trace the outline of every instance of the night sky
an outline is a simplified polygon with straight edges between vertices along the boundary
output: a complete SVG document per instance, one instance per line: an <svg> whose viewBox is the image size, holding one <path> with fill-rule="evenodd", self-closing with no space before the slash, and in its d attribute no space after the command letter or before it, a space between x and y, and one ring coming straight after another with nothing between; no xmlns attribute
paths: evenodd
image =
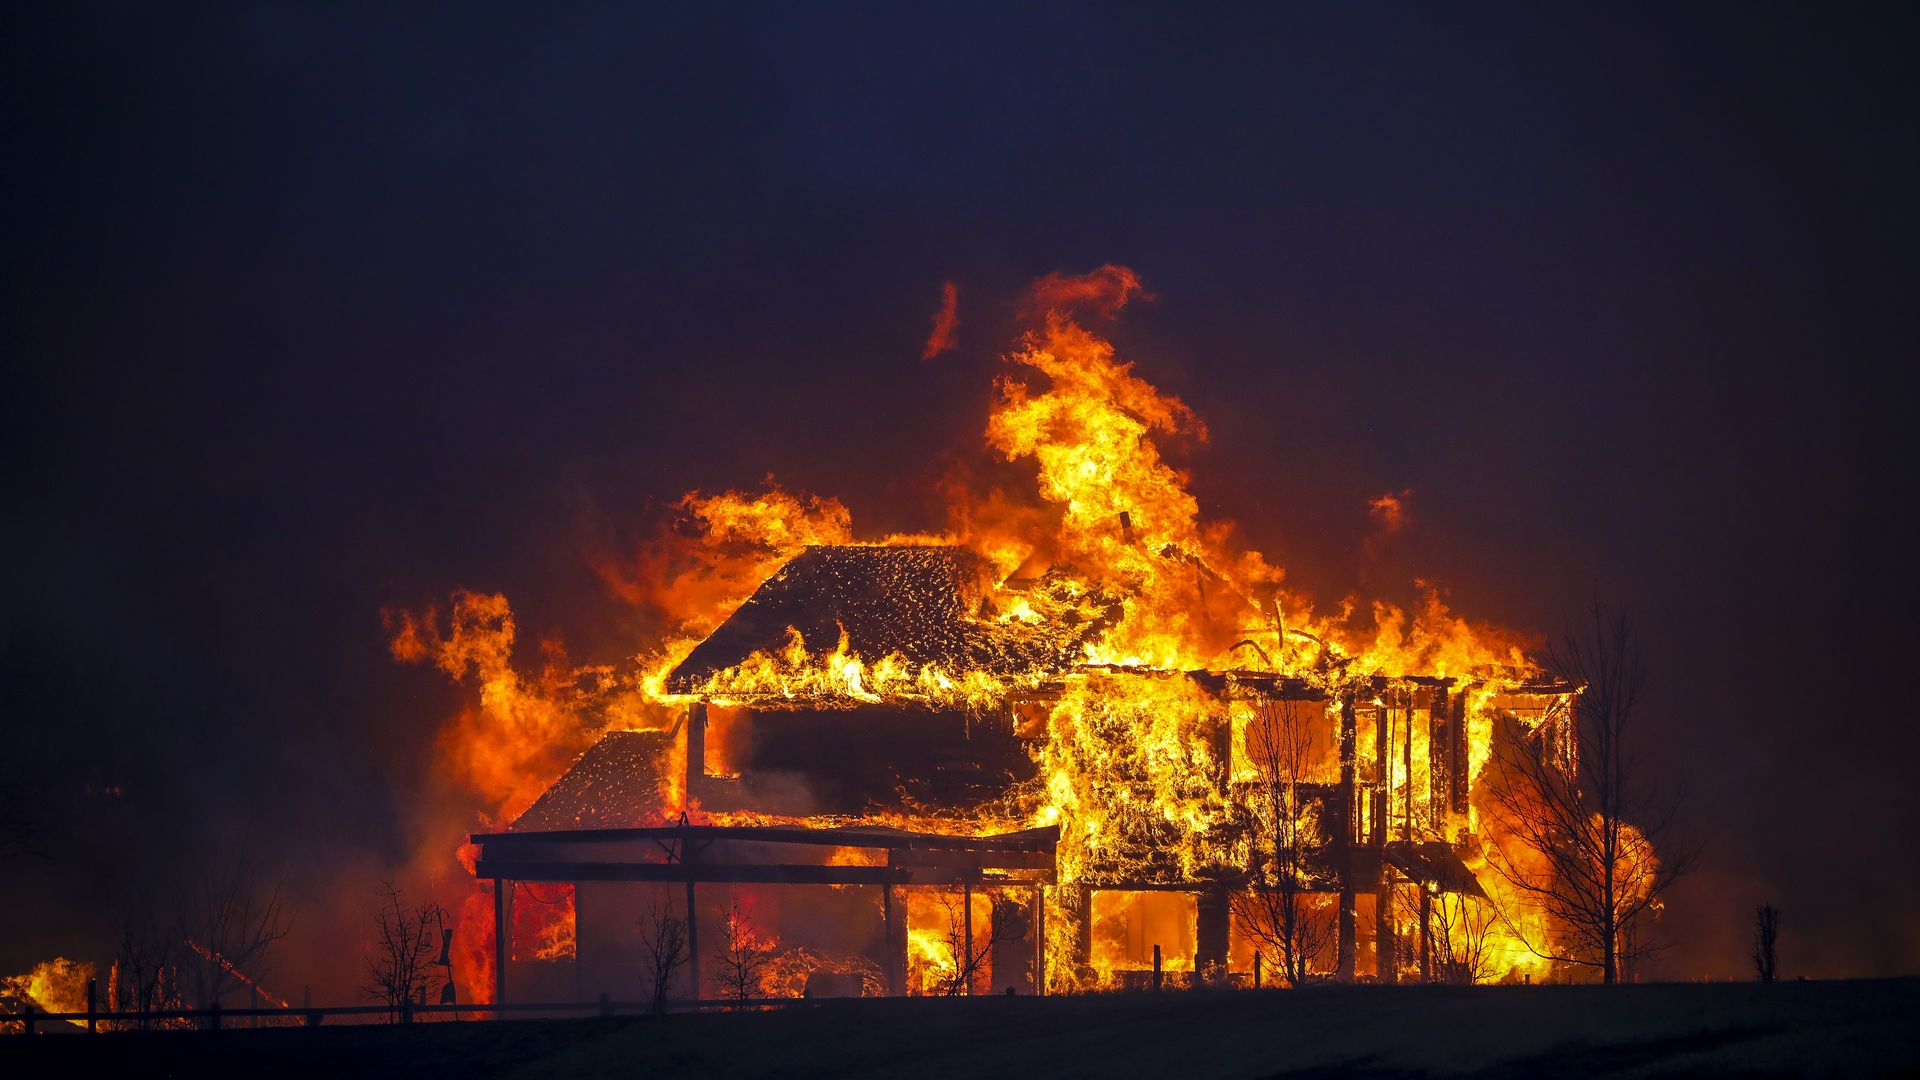
<svg viewBox="0 0 1920 1080"><path fill-rule="evenodd" d="M801 5L712 17L655 7L7 4L0 25L5 180L0 637L0 784L37 824L35 852L0 862L0 975L57 954L104 960L135 889L157 892L219 843L246 842L285 861L296 910L279 982L344 1001L358 972L321 970L322 941L364 914L381 875L412 852L438 725L464 700L458 687L388 657L380 608L435 603L459 586L507 593L527 638L562 636L578 659L617 662L644 644L642 619L603 588L592 559L628 547L681 492L780 483L842 498L863 533L942 526L932 485L959 453L975 453L1022 290L1043 273L1127 264L1156 296L1112 328L1123 356L1206 418L1212 440L1180 451L1207 515L1234 519L1310 593L1410 596L1415 577L1443 584L1465 615L1545 635L1595 594L1635 610L1655 663L1645 744L1666 781L1685 784L1705 863L1673 898L1662 976L1743 976L1753 907L1779 905L1785 977L1920 973L1920 744L1911 689L1916 619L1908 458L1920 342L1914 7L1274 5L1193 13L1126 5ZM1369 550L1368 497L1410 489L1408 529ZM958 348L926 362L919 356L946 281L958 288Z"/></svg>

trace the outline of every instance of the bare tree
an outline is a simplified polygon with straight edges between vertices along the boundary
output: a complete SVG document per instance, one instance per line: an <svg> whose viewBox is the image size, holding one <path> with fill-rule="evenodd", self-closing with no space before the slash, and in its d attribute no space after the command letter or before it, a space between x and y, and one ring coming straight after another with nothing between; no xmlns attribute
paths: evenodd
<svg viewBox="0 0 1920 1080"><path fill-rule="evenodd" d="M1672 884L1691 869L1697 853L1678 831L1679 796L1665 793L1648 777L1634 741L1646 676L1645 656L1630 618L1595 602L1587 626L1571 627L1547 655L1551 671L1579 691L1569 715L1531 732L1518 724L1503 724L1486 787L1498 819L1490 830L1489 863L1512 885L1520 900L1545 912L1554 931L1551 940L1533 940L1510 914L1506 921L1534 953L1554 961L1597 969L1606 984L1618 982L1623 969L1662 947L1642 926L1660 907Z"/></svg>
<svg viewBox="0 0 1920 1080"><path fill-rule="evenodd" d="M1498 923L1498 916L1490 902L1463 894L1442 892L1434 895L1428 912L1431 923L1433 976L1436 981L1464 985L1477 984L1492 975L1492 958L1489 948L1489 930Z"/></svg>
<svg viewBox="0 0 1920 1080"><path fill-rule="evenodd" d="M1320 842L1311 807L1302 796L1302 786L1309 777L1314 755L1313 737L1317 708L1299 702L1261 700L1246 728L1245 749L1258 774L1253 790L1253 812L1258 840L1248 888L1231 895L1230 906L1236 921L1264 952L1273 955L1280 979L1288 986L1300 986L1314 978L1333 934L1324 907L1311 893L1316 877L1314 859Z"/></svg>
<svg viewBox="0 0 1920 1080"><path fill-rule="evenodd" d="M942 996L972 995L982 974L987 971L992 954L999 943L1019 937L1026 930L1012 905L989 902L990 913L984 932L970 933L968 922L973 917L968 907L968 894L950 892L940 895L940 901L947 914L947 941L956 965L952 976L941 980L938 987Z"/></svg>
<svg viewBox="0 0 1920 1080"><path fill-rule="evenodd" d="M747 1001L760 992L762 973L773 957L772 945L761 933L735 898L730 904L722 923L720 945L713 957L718 966L714 979L721 996L737 1001Z"/></svg>
<svg viewBox="0 0 1920 1080"><path fill-rule="evenodd" d="M381 902L375 912L377 932L371 953L367 958L367 982L361 989L371 999L381 1001L388 1005L390 1022L413 1003L424 1002L434 980L435 954L449 917L442 906L430 902L408 907L402 891L389 882L381 883Z"/></svg>
<svg viewBox="0 0 1920 1080"><path fill-rule="evenodd" d="M650 994L651 1009L654 1015L665 1014L676 972L690 961L688 926L686 919L675 913L669 899L655 890L639 923L638 933L642 949L641 977Z"/></svg>
<svg viewBox="0 0 1920 1080"><path fill-rule="evenodd" d="M145 1013L176 1007L179 1003L176 942L172 935L160 931L156 926L151 906L142 897L137 899L124 918L121 938L111 970L108 989L108 1007L111 1011ZM124 1024L130 1030L146 1030L156 1024L151 1020L140 1019Z"/></svg>
<svg viewBox="0 0 1920 1080"><path fill-rule="evenodd" d="M1779 912L1772 904L1766 904L1756 910L1756 922L1752 958L1758 979L1763 982L1774 982L1777 976L1776 950Z"/></svg>
<svg viewBox="0 0 1920 1080"><path fill-rule="evenodd" d="M285 937L290 928L281 903L281 884L263 885L245 847L235 846L221 849L190 887L180 919L182 936L199 959L189 967L195 999L202 1008L221 1002L226 992L242 980L238 973L260 968L274 943Z"/></svg>

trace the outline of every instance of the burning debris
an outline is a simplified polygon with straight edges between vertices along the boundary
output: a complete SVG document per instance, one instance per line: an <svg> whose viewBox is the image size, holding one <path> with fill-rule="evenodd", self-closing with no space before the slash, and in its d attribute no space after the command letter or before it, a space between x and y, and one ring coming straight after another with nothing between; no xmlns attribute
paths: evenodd
<svg viewBox="0 0 1920 1080"><path fill-rule="evenodd" d="M568 667L556 645L537 678L513 668L513 618L504 598L459 594L444 632L433 614L391 616L394 654L478 682L479 703L446 729L444 763L490 805L463 857L479 881L460 926L469 1001L504 992L509 958L516 978L549 979L527 955L568 958L578 993L626 987L639 969L635 926L669 897L688 919L687 997L712 996L716 939L746 911L766 941L765 979L733 978L732 991L902 993L1059 992L1161 979L1247 980L1259 964L1276 979L1516 978L1547 973L1539 945L1558 930L1488 868L1489 840L1503 829L1482 783L1502 730L1572 774L1572 706L1582 688L1548 678L1512 634L1467 624L1430 589L1415 609L1347 601L1329 614L1285 586L1282 570L1234 544L1231 526L1207 521L1159 443L1207 436L1191 409L1138 377L1075 313L1111 318L1140 290L1132 272L1112 266L1083 278L1045 278L1029 305L1034 326L1011 354L985 434L1000 457L1034 467L1035 491L955 494L950 532L859 542L840 503L785 493L686 497L686 530L601 573L629 599L657 608L676 629L630 669ZM1398 497L1375 513L1403 520Z"/></svg>

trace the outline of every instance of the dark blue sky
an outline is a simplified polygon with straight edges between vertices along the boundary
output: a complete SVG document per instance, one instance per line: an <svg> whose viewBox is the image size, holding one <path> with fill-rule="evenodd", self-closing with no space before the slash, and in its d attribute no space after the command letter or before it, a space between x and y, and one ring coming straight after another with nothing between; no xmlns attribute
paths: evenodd
<svg viewBox="0 0 1920 1080"><path fill-rule="evenodd" d="M689 490L781 481L841 497L870 530L932 525L929 480L978 437L1018 293L1039 274L1124 262L1159 296L1116 330L1124 354L1205 416L1215 437L1188 457L1207 513L1231 518L1322 596L1437 579L1469 615L1545 632L1596 590L1639 611L1659 669L1648 734L1666 769L1689 782L1709 862L1675 902L1672 974L1741 972L1751 907L1779 903L1788 974L1920 972L1917 730L1902 692L1916 644L1908 468L1916 345L1915 14L1896 5L1281 6L1211 8L816 5L711 16L635 7L60 4L9 4L0 38L6 174L0 629L2 772L44 809L57 858L23 863L4 901L0 969L91 946L135 878L237 826L300 848L313 889L393 858L452 691L387 659L377 612L466 586L508 592L529 634L560 633L584 659L618 660L639 632L582 558L642 529L649 508ZM1411 487L1414 525L1382 562L1362 565L1366 497ZM919 351L944 280L960 287L960 349L926 364Z"/></svg>

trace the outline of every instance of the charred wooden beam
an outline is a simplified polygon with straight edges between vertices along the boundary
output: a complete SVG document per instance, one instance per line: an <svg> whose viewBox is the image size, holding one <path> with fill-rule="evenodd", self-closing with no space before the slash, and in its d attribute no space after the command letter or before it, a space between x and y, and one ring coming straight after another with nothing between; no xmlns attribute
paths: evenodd
<svg viewBox="0 0 1920 1080"><path fill-rule="evenodd" d="M1402 737L1403 741L1403 771L1406 787L1403 803L1402 830L1402 839L1411 841L1413 832L1414 801L1413 794L1413 743L1415 708L1415 693L1411 690L1403 692L1404 716Z"/></svg>
<svg viewBox="0 0 1920 1080"><path fill-rule="evenodd" d="M963 951L957 973L966 979L965 996L973 996L977 973L975 969L977 960L973 947L973 918L971 885L965 885L962 893Z"/></svg>
<svg viewBox="0 0 1920 1080"><path fill-rule="evenodd" d="M868 828L812 828L804 826L737 826L685 825L659 827L511 832L470 835L470 841L484 846L562 842L570 844L626 841L640 839L678 840L690 837L704 841L729 840L890 849L1052 851L1058 840L1059 830L1054 826L988 836L947 835Z"/></svg>
<svg viewBox="0 0 1920 1080"><path fill-rule="evenodd" d="M515 880L547 882L630 881L705 883L850 885L1028 885L1053 882L1051 871L983 869L913 869L876 866L833 866L793 864L526 862L507 863L483 860L478 865L480 876L511 875Z"/></svg>
<svg viewBox="0 0 1920 1080"><path fill-rule="evenodd" d="M512 883L497 877L493 879L495 918L495 953L493 999L493 1004L505 1004L507 991L507 963L510 956L511 915L509 894Z"/></svg>
<svg viewBox="0 0 1920 1080"><path fill-rule="evenodd" d="M1397 983L1396 937L1392 915L1394 887L1394 877L1392 869L1383 865L1378 890L1376 894L1376 933L1377 981L1386 984Z"/></svg>
<svg viewBox="0 0 1920 1080"><path fill-rule="evenodd" d="M1434 824L1439 826L1451 808L1453 742L1461 736L1453 722L1448 689L1441 687L1434 690L1429 712L1429 764L1430 804Z"/></svg>
<svg viewBox="0 0 1920 1080"><path fill-rule="evenodd" d="M1091 967L1093 916L1092 887L1082 883L1077 889L1074 932L1074 951L1073 962L1076 972L1085 972Z"/></svg>
<svg viewBox="0 0 1920 1080"><path fill-rule="evenodd" d="M1032 893L1034 969L1032 977L1035 995L1046 995L1046 945L1047 941L1046 920L1047 913L1046 900L1046 890L1044 886L1034 886Z"/></svg>
<svg viewBox="0 0 1920 1080"><path fill-rule="evenodd" d="M1450 800L1453 813L1463 816L1469 812L1471 771L1470 760L1471 737L1467 712L1468 699L1465 693L1452 695L1449 703L1454 737L1451 745L1452 757L1450 772Z"/></svg>
<svg viewBox="0 0 1920 1080"><path fill-rule="evenodd" d="M1433 940L1432 893L1423 887L1421 894L1419 915L1421 921L1420 964L1422 982L1431 982L1433 978Z"/></svg>
<svg viewBox="0 0 1920 1080"><path fill-rule="evenodd" d="M689 803L696 795L705 776L705 745L707 722L707 705L703 702L697 702L689 706L686 724L685 785L682 790Z"/></svg>
<svg viewBox="0 0 1920 1080"><path fill-rule="evenodd" d="M1543 683L1529 684L1505 688L1502 693L1520 696L1553 697L1563 696L1574 693L1581 688L1561 680Z"/></svg>
<svg viewBox="0 0 1920 1080"><path fill-rule="evenodd" d="M1331 695L1326 687L1298 677L1282 675L1271 671L1234 669L1222 671L1195 670L1187 672L1188 677L1203 688L1214 694L1230 694L1235 691L1273 700L1288 701L1327 701Z"/></svg>
<svg viewBox="0 0 1920 1080"><path fill-rule="evenodd" d="M905 912L899 909L894 901L894 886L889 882L883 888L883 903L885 922L885 970L888 992L892 996L905 996L907 992L905 977L907 953L907 936Z"/></svg>
<svg viewBox="0 0 1920 1080"><path fill-rule="evenodd" d="M994 852L902 849L893 853L889 863L897 868L939 870L948 870L958 872L989 869L1012 870L1055 870L1055 859L1053 851L1006 851Z"/></svg>
<svg viewBox="0 0 1920 1080"><path fill-rule="evenodd" d="M1370 826L1370 842L1375 846L1383 844L1387 837L1388 813L1391 791L1391 773L1389 759L1391 738L1390 711L1385 704L1374 706L1375 730L1375 775Z"/></svg>
<svg viewBox="0 0 1920 1080"><path fill-rule="evenodd" d="M1228 791L1231 781L1233 757L1233 723L1227 715L1211 717L1208 734L1213 758L1213 774L1212 779L1215 791L1223 794Z"/></svg>
<svg viewBox="0 0 1920 1080"><path fill-rule="evenodd" d="M1349 864L1355 825L1355 748L1357 723L1352 699L1348 697L1341 701L1339 736L1340 786L1338 820L1333 854L1340 871L1339 909L1338 914L1336 975L1341 981L1350 982L1354 979L1354 958L1356 943L1356 899Z"/></svg>
<svg viewBox="0 0 1920 1080"><path fill-rule="evenodd" d="M1095 891L1154 892L1178 892L1196 894L1216 884L1230 888L1244 884L1250 876L1245 874L1226 875L1204 882L1189 880L1156 880L1106 879L1088 883L1087 887Z"/></svg>

